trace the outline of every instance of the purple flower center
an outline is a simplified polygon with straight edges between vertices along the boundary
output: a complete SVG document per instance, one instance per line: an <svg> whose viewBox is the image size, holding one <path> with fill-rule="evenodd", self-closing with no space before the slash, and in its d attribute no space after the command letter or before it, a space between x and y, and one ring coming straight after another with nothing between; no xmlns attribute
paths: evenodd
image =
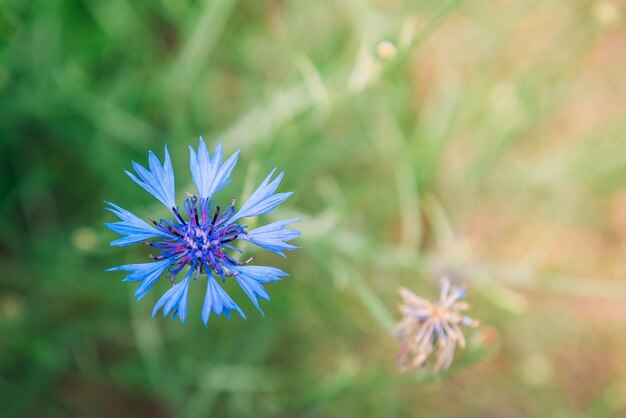
<svg viewBox="0 0 626 418"><path fill-rule="evenodd" d="M199 275L203 270L207 273L213 272L223 278L232 275L230 266L239 266L250 262L240 263L225 252L229 249L239 251L229 243L236 240L240 234L245 233L245 226L228 222L234 213L235 198L223 212L218 205L212 210L213 200L192 196L184 201L184 208L189 220L187 220L181 215L177 208L172 208L177 220L168 220L152 221L161 231L176 235L176 240L163 240L146 244L161 250L160 255L152 258L159 260L167 258L174 258L173 262L169 269L172 281L176 276L186 265L190 265L192 270L196 270Z"/></svg>

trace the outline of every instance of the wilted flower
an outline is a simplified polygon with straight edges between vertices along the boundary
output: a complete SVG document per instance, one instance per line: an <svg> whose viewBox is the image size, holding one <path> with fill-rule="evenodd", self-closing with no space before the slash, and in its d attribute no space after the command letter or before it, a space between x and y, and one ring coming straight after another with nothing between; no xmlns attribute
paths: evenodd
<svg viewBox="0 0 626 418"><path fill-rule="evenodd" d="M449 367L454 357L454 351L457 343L462 349L465 345L465 340L459 325L474 327L478 326L478 321L462 314L470 306L466 303L458 300L466 296L466 289L451 285L449 279L443 277L440 282L440 296L437 302L433 303L416 295L412 292L404 288L399 289L404 302L399 308L403 318L397 327L398 333L401 340L401 347L398 362L403 371L416 367L424 366L431 354L434 356L434 362L433 369L436 373Z"/></svg>
<svg viewBox="0 0 626 418"><path fill-rule="evenodd" d="M271 171L258 188L239 210L235 210L235 199L225 208L216 205L213 198L216 193L230 182L230 175L237 162L239 150L224 162L222 147L219 143L211 157L204 141L200 137L198 153L190 146L190 167L197 194L189 194L183 205L186 218L179 211L175 199L174 173L167 146L163 165L150 150L149 157L149 170L136 163L132 163L136 175L126 171L129 177L165 205L175 218L156 220L150 219L151 225L117 205L107 202L110 209L121 221L105 224L109 229L124 236L110 243L114 246L125 246L141 242L158 251L158 255L149 255L155 262L118 266L108 271L121 270L130 272L123 281L141 281L135 293L139 301L165 272L170 279L172 286L157 302L152 312L152 317L162 308L164 317L172 312L173 318L179 317L184 324L187 314L187 304L190 282L205 273L207 279L202 318L206 326L212 312L218 315L224 314L230 318L230 311L235 310L245 319L245 314L217 282L216 277L223 282L228 278L233 278L260 311L258 298L270 300L263 284L279 280L287 274L276 267L248 265L253 259L242 262L232 257L232 251L242 252L232 244L237 240L244 240L284 257L283 251L298 248L286 242L300 236L299 232L285 227L300 219L291 219L276 222L248 231L246 226L238 223L241 219L269 213L293 193L275 193L283 177L282 172L272 180L275 170ZM187 268L183 279L176 281L177 274Z"/></svg>

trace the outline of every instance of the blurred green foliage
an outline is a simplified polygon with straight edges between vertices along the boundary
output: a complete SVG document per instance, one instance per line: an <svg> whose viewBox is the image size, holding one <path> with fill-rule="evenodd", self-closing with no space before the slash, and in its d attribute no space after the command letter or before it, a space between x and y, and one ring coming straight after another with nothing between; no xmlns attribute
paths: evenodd
<svg viewBox="0 0 626 418"><path fill-rule="evenodd" d="M623 251L626 246L626 103L624 6L616 1L369 1L251 1L3 0L0 4L0 215L4 221L0 230L0 417L167 417L398 417L421 416L454 417L608 417L626 413L624 350L626 323ZM246 193L275 165L286 172L282 188L296 193L280 210L280 217L301 216L301 249L285 260L263 253L258 262L276 264L292 276L268 288L273 300L263 304L263 319L235 288L226 288L249 314L249 320L212 318L207 331L200 322L201 288L192 289L188 324L148 317L159 291L135 303L131 286L103 269L145 258L145 248L109 248L113 235L102 226L112 216L101 209L106 198L145 217L166 214L122 173L132 160L145 163L148 148L160 152L167 142L174 162L178 192L191 191L187 149L202 134L211 144L221 139L228 153L242 148L240 163L224 195ZM473 314L484 326L469 333L469 345L446 374L438 378L422 371L400 375L394 362L398 346L392 332L400 284L427 295L435 292L437 275L445 273L468 284Z"/></svg>

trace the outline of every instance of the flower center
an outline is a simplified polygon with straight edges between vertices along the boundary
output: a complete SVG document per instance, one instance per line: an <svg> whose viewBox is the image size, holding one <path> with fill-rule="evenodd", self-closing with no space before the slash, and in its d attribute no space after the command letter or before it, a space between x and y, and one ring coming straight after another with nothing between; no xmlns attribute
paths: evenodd
<svg viewBox="0 0 626 418"><path fill-rule="evenodd" d="M171 208L179 222L175 223L162 220L160 222L152 221L160 230L169 232L178 238L174 241L164 241L145 244L161 249L161 255L150 257L157 260L176 256L176 260L169 269L172 278L187 265L200 272L204 269L207 273L211 270L221 277L229 274L229 267L233 265L242 265L252 260L241 263L230 256L224 251L224 246L237 239L239 235L245 231L245 227L238 224L228 224L228 220L233 216L235 200L225 210L221 211L218 205L213 212L211 208L213 202L209 199L200 199L196 196L192 196L184 201L184 212L189 216L187 221L176 208Z"/></svg>
<svg viewBox="0 0 626 418"><path fill-rule="evenodd" d="M443 320L446 314L446 308L438 305L435 305L433 308L431 317L440 321Z"/></svg>

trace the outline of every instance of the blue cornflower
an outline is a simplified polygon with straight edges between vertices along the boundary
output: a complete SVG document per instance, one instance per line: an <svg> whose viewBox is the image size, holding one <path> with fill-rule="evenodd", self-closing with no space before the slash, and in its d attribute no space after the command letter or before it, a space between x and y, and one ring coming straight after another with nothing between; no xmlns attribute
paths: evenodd
<svg viewBox="0 0 626 418"><path fill-rule="evenodd" d="M183 324L187 316L187 305L190 282L201 277L207 277L207 286L202 313L203 322L207 325L211 313L223 314L230 318L230 311L235 310L245 319L245 314L223 289L216 278L224 282L228 278L233 278L260 311L258 298L269 300L269 296L262 284L279 280L287 274L276 267L249 265L253 258L241 262L231 256L232 251L242 252L232 244L237 240L244 240L284 257L284 251L298 248L286 242L298 237L300 233L286 226L300 219L291 219L276 222L248 231L246 226L239 223L242 219L270 213L273 209L290 197L293 192L275 193L283 177L282 172L273 179L276 169L272 170L242 207L235 209L235 199L225 208L216 205L213 199L215 194L230 182L230 175L237 162L239 150L223 162L222 144L218 145L211 156L204 141L201 137L197 153L190 145L190 169L197 191L195 195L188 194L183 206L187 219L181 213L176 204L173 166L166 146L163 165L150 150L149 155L149 170L133 161L132 165L136 174L126 171L129 177L161 202L171 211L173 218L157 221L150 219L152 225L113 203L107 202L110 209L121 221L105 224L108 228L123 236L111 242L111 246L126 246L140 242L159 251L157 255L149 255L155 262L118 266L107 271L121 270L131 272L123 280L141 282L135 293L137 300L141 299L164 273L169 276L172 286L157 302L152 312L153 317L161 308L164 316L172 314L172 319L179 317Z"/></svg>

